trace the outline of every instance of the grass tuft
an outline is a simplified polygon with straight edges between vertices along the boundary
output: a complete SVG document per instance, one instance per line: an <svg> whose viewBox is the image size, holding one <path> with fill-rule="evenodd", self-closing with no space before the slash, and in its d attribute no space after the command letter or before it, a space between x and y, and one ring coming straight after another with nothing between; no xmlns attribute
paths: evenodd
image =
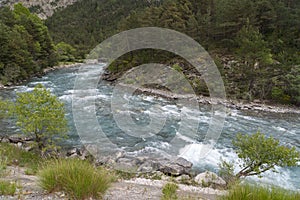
<svg viewBox="0 0 300 200"><path fill-rule="evenodd" d="M111 182L113 181L113 176L109 174L107 170L101 169L97 169L91 164L89 162L76 159L67 159L63 160L54 160L46 162L44 166L38 174L41 187L50 192L58 191L62 191L69 195L73 199L103 198L101 197L109 187Z"/></svg>
<svg viewBox="0 0 300 200"><path fill-rule="evenodd" d="M300 199L300 193L298 193L286 190L281 188L275 187L269 188L261 186L255 185L256 186L245 184L240 184L242 185L237 185L232 188L229 192L229 194L223 197L221 197L221 200L293 200Z"/></svg>
<svg viewBox="0 0 300 200"><path fill-rule="evenodd" d="M15 183L11 183L7 181L2 181L1 179L0 184L0 195L14 195L16 191L16 187L17 188Z"/></svg>
<svg viewBox="0 0 300 200"><path fill-rule="evenodd" d="M174 183L168 183L163 187L162 191L163 195L161 199L162 200L174 200L178 199L177 193L176 192L178 188L178 187L179 186Z"/></svg>

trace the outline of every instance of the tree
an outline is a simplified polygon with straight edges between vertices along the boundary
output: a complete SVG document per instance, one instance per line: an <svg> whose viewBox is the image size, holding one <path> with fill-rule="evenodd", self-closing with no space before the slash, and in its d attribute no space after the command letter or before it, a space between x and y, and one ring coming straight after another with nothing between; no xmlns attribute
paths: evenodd
<svg viewBox="0 0 300 200"><path fill-rule="evenodd" d="M57 150L57 142L66 137L67 127L67 121L65 115L64 104L58 100L58 98L50 93L50 91L46 89L40 84L34 88L33 92L23 93L18 93L13 112L15 115L17 123L23 133L28 135L34 138L35 143L34 144L42 154L49 150Z"/></svg>
<svg viewBox="0 0 300 200"><path fill-rule="evenodd" d="M297 162L300 160L300 155L295 147L290 148L282 145L281 146L279 140L275 139L272 137L266 138L264 134L258 132L252 135L246 135L238 134L236 138L233 142L234 147L236 147L236 153L243 163L239 166L243 168L235 175L237 178L256 175L261 176L260 174L269 170L276 172L275 166L284 167L298 166Z"/></svg>
<svg viewBox="0 0 300 200"><path fill-rule="evenodd" d="M55 46L59 61L68 62L74 62L75 60L75 56L74 56L76 51L72 46L64 42L61 42L59 43Z"/></svg>
<svg viewBox="0 0 300 200"><path fill-rule="evenodd" d="M268 47L267 42L263 39L263 35L259 31L258 29L248 24L241 29L238 34L236 38L236 42L238 46L236 52L238 56L241 60L245 62L243 73L247 81L247 88L245 92L247 92L248 100L253 100L254 96L258 96L254 93L262 93L267 85L263 80L266 74L262 73L266 66L272 64L273 62L271 51ZM257 83L257 77L259 77L258 81L262 80L260 83ZM256 88L258 84L260 87ZM266 96L264 94L259 96Z"/></svg>
<svg viewBox="0 0 300 200"><path fill-rule="evenodd" d="M11 10L7 7L0 7L0 45L1 49L0 54L0 82L5 85L10 84L17 83L21 80L26 79L37 73L41 72L43 68L53 66L56 64L57 60L52 41L48 33L48 30L43 21L35 15L30 13L28 9L21 4L14 4L14 10Z"/></svg>

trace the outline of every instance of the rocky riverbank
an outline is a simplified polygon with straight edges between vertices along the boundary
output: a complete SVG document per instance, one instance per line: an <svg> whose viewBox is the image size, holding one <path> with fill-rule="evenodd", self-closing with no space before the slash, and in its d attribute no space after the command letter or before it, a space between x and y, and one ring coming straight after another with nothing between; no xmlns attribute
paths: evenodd
<svg viewBox="0 0 300 200"><path fill-rule="evenodd" d="M116 151L115 153L108 156L104 156L98 155L98 158L93 157L85 147L75 147L67 150L65 149L59 153L56 153L55 156L66 158L76 158L84 160L88 159L93 161L97 166L105 166L109 168L129 173L135 174L139 176L146 174L150 176L157 176L176 177L177 180L184 180L191 183L193 177L198 184L202 184L202 179L196 178L197 174L192 169L193 164L187 160L181 157L176 157L168 158L161 156L134 156L129 154L124 151ZM17 134L15 135L7 136L3 136L0 138L0 142L10 143L26 151L32 151L33 138L28 137L21 135ZM227 185L223 180L215 178L217 179L206 181L210 185L214 185L214 187L224 187ZM52 151L48 153L52 155Z"/></svg>
<svg viewBox="0 0 300 200"><path fill-rule="evenodd" d="M214 199L219 195L225 194L226 182L215 174L211 172L205 172L197 174L191 170L192 168L192 163L180 157L172 159L163 158L161 157L153 158L138 156L132 156L122 151L119 151L109 156L101 157L94 159L84 147L80 148L73 148L58 154L59 157L64 158L76 158L85 160L86 159L92 160L96 166L104 166L111 170L115 170L120 174L122 174L119 179L107 193L107 199L119 199L123 185L126 185L131 187L126 193L129 199L138 199L137 197L141 198L145 195L153 195L158 197L153 199L160 199L161 193L161 189L167 182L174 182L179 184L179 191L184 195L188 194L192 196L198 196L198 199L208 199ZM23 199L39 199L37 197L44 199L48 199L48 196L37 186L37 178L34 176L27 176L23 168L11 167L10 170L11 172L7 179L12 180L18 179L18 177L22 177L21 184L25 186L26 192L22 191L27 197ZM21 136L23 135L14 135L10 136L3 136L0 138L0 142L10 143L26 151L32 151L30 145L33 141L32 138ZM60 192L56 194L51 194L51 197L58 199L64 197ZM139 193L141 187L148 191L145 193ZM20 174L16 176L13 174Z"/></svg>
<svg viewBox="0 0 300 200"><path fill-rule="evenodd" d="M47 68L43 70L44 75L45 74L52 71L61 69L66 68L77 67L78 65L78 67L84 64L85 63L71 63L69 64L64 64L52 67Z"/></svg>
<svg viewBox="0 0 300 200"><path fill-rule="evenodd" d="M200 95L190 94L186 95L178 94L173 93L169 91L157 89L143 87L139 87L137 88L133 85L125 84L121 83L123 84L119 84L123 87L130 87L136 89L136 93L144 94L159 97L176 100L178 99L182 99L195 100L200 104L216 105L219 104L224 105L224 106L229 109L227 110L230 115L230 109L235 110L248 110L268 112L281 113L291 113L300 114L300 108L295 106L272 105L259 100L255 100L252 102L247 103L236 100L226 99L215 99L208 97Z"/></svg>

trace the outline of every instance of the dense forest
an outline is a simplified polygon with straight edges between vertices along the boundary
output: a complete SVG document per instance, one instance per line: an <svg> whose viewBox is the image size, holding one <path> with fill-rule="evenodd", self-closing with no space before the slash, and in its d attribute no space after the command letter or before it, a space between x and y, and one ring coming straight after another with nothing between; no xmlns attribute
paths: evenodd
<svg viewBox="0 0 300 200"><path fill-rule="evenodd" d="M105 39L117 33L131 28L153 26L169 28L182 32L192 37L208 51L214 59L223 77L227 94L230 98L250 100L259 99L279 103L300 105L300 1L294 0L167 0L155 1L133 0L81 0L66 8L59 10L46 20L45 23L53 40L56 45L54 49L61 48L55 52L58 60L73 61L77 58L83 58L98 44ZM144 50L125 55L108 68L112 74L117 75L130 68L142 63L153 62L167 63L179 69L189 78L197 93L207 95L207 89L201 80L192 75L193 71L189 65L179 58L169 53L156 50ZM24 61L24 68L39 68L53 64L52 53L52 47L48 46L48 56L42 50L37 54L38 48L33 45L38 43L42 46L38 38L34 36L29 37L34 32L26 24L34 15L28 14L28 21L17 19L18 11L9 12L6 8L6 13L13 13L13 23L5 22L5 17L1 17L1 25L7 28L1 28L1 32L10 31L21 25L28 33L28 37L21 35L15 37L22 37L18 40L11 40L17 42L27 40L23 44L30 56L25 57L32 61ZM3 69L14 69L4 62L1 66L1 74L9 73ZM3 56L4 60L18 60L14 58ZM13 44L2 42L6 45L10 45L7 49L12 49ZM42 62L41 58L45 59L50 63ZM5 37L5 33L1 33L0 37ZM6 36L13 37L13 33ZM20 33L19 29L14 31ZM3 8L1 13L5 13Z"/></svg>
<svg viewBox="0 0 300 200"><path fill-rule="evenodd" d="M64 10L57 12L51 17L46 22L51 34L56 42L65 41L77 48L77 56L83 56L104 39L124 30L139 27L153 26L169 28L185 33L195 39L211 53L223 76L228 96L232 98L251 100L258 99L291 104L300 104L300 6L300 2L295 0L175 0L153 1L126 0L118 1L105 0L99 1L87 0L78 2ZM192 71L189 66L182 64L175 56L160 52L147 54L150 50L134 53L134 58L125 55L120 59L128 62L118 62L114 64L124 66L110 66L111 72L126 70L143 62L152 61L173 63L178 61L187 77ZM205 90L199 80L191 80L197 92L206 94Z"/></svg>
<svg viewBox="0 0 300 200"><path fill-rule="evenodd" d="M0 12L0 44L1 48L0 57L0 83L6 85L15 83L28 78L35 74L39 73L44 68L55 65L57 62L57 58L52 41L47 29L42 20L35 15L30 13L28 9L24 7L20 4L16 4L13 11L6 7L1 7Z"/></svg>

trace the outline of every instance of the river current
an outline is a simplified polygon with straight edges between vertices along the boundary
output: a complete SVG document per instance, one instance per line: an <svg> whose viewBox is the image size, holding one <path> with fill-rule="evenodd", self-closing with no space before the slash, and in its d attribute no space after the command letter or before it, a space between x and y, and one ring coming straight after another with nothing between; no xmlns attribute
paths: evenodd
<svg viewBox="0 0 300 200"><path fill-rule="evenodd" d="M211 107L208 105L200 105L198 111L191 111L184 107L177 105L175 101L144 95L129 95L125 97L130 102L126 106L130 112L132 120L141 126L149 124L149 115L156 116L164 116L166 120L163 127L156 136L149 139L139 138L125 134L118 126L114 119L110 106L113 87L109 82L104 81L100 81L96 90L95 97L85 96L84 99L94 98L96 108L95 112L100 126L109 139L120 148L132 154L138 154L142 152L163 152L171 148L169 142L169 138L176 134L181 122L180 115L185 109L186 117L192 125L196 117L199 122L198 130L192 137L186 136L182 137L184 140L193 143L184 157L193 163L195 168L201 171L208 170L218 172L218 164L221 159L231 161L236 165L236 170L239 170L238 156L233 152L231 141L237 133L243 133L245 134L254 133L259 130L267 135L279 139L282 144L296 147L300 152L300 115L288 113L277 113L258 111L251 111L229 110L227 115L222 133L214 148L206 157L201 159L197 154L202 147L206 146L203 142L211 117ZM40 78L34 78L23 85L12 88L0 90L0 97L7 99L14 99L16 92L26 92L31 91L36 84L41 83L63 101L66 107L66 115L69 121L69 132L70 138L65 143L70 146L80 145L80 139L75 128L72 111L72 96L74 92L74 82L79 72L79 67L74 67L70 68L65 68L53 71ZM300 190L300 167L293 167L291 168L276 168L280 173L269 172L265 173L263 178L251 177L251 181L261 182L265 184L274 184L286 188L294 190ZM1 122L1 123L2 132L5 134L12 134L20 131L8 121ZM81 72L86 74L86 76L93 76L93 68L104 68L105 64L100 64L96 65L85 65L86 70ZM187 125L185 132L190 131ZM86 109L93 109L88 107Z"/></svg>

